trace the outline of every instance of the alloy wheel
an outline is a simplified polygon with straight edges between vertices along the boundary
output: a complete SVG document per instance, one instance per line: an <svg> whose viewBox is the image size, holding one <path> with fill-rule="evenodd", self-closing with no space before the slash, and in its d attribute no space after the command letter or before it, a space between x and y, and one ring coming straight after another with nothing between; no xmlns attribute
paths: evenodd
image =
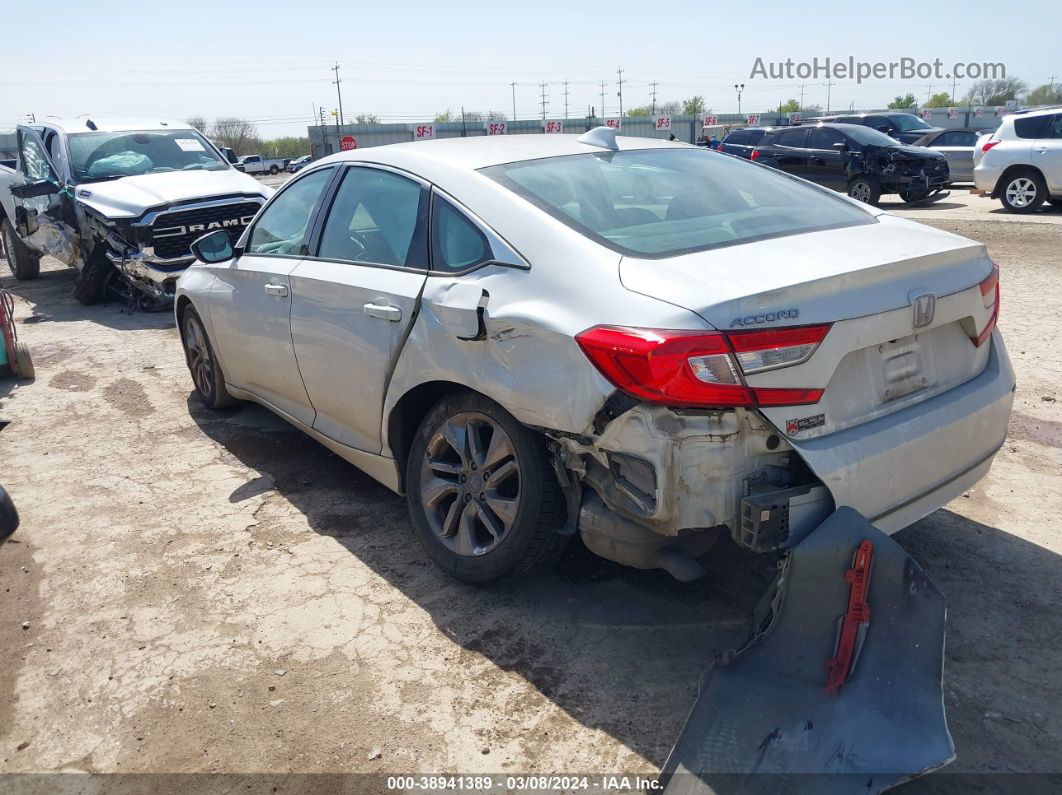
<svg viewBox="0 0 1062 795"><path fill-rule="evenodd" d="M421 502L431 530L452 552L462 556L481 556L495 548L508 536L516 520L521 500L521 470L513 442L501 426L485 414L474 412L462 412L448 417L431 436L421 468L419 488Z"/></svg>
<svg viewBox="0 0 1062 795"><path fill-rule="evenodd" d="M1011 206L1018 207L1025 207L1031 205L1037 196L1037 187L1033 180L1026 177L1018 177L1010 182L1007 186L1005 192L1007 201Z"/></svg>
<svg viewBox="0 0 1062 795"><path fill-rule="evenodd" d="M214 379L212 359L205 332L195 316L191 315L185 320L185 333L184 337L188 360L188 365L194 382L201 395L208 396L213 393Z"/></svg>

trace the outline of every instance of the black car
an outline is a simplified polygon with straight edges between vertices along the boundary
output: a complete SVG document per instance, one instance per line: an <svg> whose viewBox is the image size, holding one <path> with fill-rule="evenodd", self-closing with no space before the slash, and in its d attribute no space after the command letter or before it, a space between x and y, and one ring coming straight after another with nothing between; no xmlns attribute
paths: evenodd
<svg viewBox="0 0 1062 795"><path fill-rule="evenodd" d="M918 116L910 113L891 113L855 114L825 116L811 119L809 123L833 123L856 124L869 127L906 143L913 143L920 138L930 132L942 129L931 125Z"/></svg>
<svg viewBox="0 0 1062 795"><path fill-rule="evenodd" d="M898 193L905 202L919 202L943 198L942 190L949 184L948 161L941 155L927 149L905 145L884 134L863 126L847 124L822 124L778 129L765 133L750 159L844 193L857 200L874 205L883 193Z"/></svg>
<svg viewBox="0 0 1062 795"><path fill-rule="evenodd" d="M756 127L749 127L741 129L737 129L730 132L719 145L717 151L738 156L750 160L752 152L766 133L775 128L767 127L762 128Z"/></svg>

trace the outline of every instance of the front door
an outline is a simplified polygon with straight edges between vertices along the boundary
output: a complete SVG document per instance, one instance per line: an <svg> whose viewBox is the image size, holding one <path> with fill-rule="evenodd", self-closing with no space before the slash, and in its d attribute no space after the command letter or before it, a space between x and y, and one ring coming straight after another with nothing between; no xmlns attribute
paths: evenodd
<svg viewBox="0 0 1062 795"><path fill-rule="evenodd" d="M381 452L382 411L386 388L396 358L416 315L429 264L427 236L429 193L425 185L401 174L381 168L358 165L348 167L311 248L317 255L300 262L291 275L292 293L291 332L300 372L316 414L314 429L347 446L373 453Z"/></svg>
<svg viewBox="0 0 1062 795"><path fill-rule="evenodd" d="M811 128L809 134L806 167L802 176L820 185L843 192L847 190L847 184L845 163L846 159L843 149L836 145L846 143L844 136L836 130L823 127Z"/></svg>
<svg viewBox="0 0 1062 795"><path fill-rule="evenodd" d="M249 391L276 408L308 426L313 424L314 412L301 379L292 343L290 324L291 300L291 274L304 255L311 220L327 186L335 174L335 167L312 171L294 179L265 207L248 232L244 251L233 260L211 268L217 278L210 291L209 312L210 322L227 378L231 385Z"/></svg>
<svg viewBox="0 0 1062 795"><path fill-rule="evenodd" d="M17 132L19 153L18 170L22 179L11 188L16 213L15 224L19 236L34 251L55 257L66 264L73 264L79 258L80 252L72 198L72 189L61 178L38 132L26 127L19 127Z"/></svg>
<svg viewBox="0 0 1062 795"><path fill-rule="evenodd" d="M1044 175L1050 192L1056 196L1062 193L1062 114L1056 114L1048 120L1044 130L1043 137L1034 142L1032 148L1032 163L1038 167Z"/></svg>

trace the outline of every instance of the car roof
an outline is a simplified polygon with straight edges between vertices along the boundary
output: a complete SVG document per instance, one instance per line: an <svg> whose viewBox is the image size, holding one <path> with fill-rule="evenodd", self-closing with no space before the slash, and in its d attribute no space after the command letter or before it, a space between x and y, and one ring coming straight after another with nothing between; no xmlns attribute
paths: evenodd
<svg viewBox="0 0 1062 795"><path fill-rule="evenodd" d="M579 134L527 134L461 137L392 144L337 153L322 159L316 163L353 162L369 162L417 171L431 162L463 170L472 170L519 161L588 153L608 153L610 149L578 142ZM615 140L620 151L669 148L701 149L688 144L657 139L617 136Z"/></svg>
<svg viewBox="0 0 1062 795"><path fill-rule="evenodd" d="M794 125L790 127L779 127L772 130L780 132L790 129L810 129L822 127L822 128L835 129L841 132L856 131L861 133L867 128L863 125L847 123L827 122L812 123L799 125Z"/></svg>
<svg viewBox="0 0 1062 795"><path fill-rule="evenodd" d="M165 130L185 130L192 129L191 125L186 122L181 122L164 120L124 119L113 119L87 117L72 119L68 118L48 117L41 118L36 124L28 124L24 126L48 126L69 134L87 132L119 132ZM87 125L91 121L95 129Z"/></svg>
<svg viewBox="0 0 1062 795"><path fill-rule="evenodd" d="M1030 117L1049 114L1056 114L1062 109L1062 105L1055 105L1047 107L1034 109L1021 110L1017 110L1005 115L1014 116Z"/></svg>

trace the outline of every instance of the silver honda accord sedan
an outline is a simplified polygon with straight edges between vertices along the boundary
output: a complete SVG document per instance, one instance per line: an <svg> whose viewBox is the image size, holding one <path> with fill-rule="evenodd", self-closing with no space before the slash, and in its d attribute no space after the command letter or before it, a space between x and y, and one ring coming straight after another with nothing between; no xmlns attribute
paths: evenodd
<svg viewBox="0 0 1062 795"><path fill-rule="evenodd" d="M998 269L978 243L881 212L756 163L677 143L621 137L602 127L582 135L527 135L435 140L343 152L307 166L267 203L234 248L223 230L203 236L194 247L199 261L179 279L175 312L196 393L213 410L243 399L259 402L407 499L413 526L428 555L449 574L471 582L530 572L553 560L576 533L593 552L630 566L663 568L682 580L704 573L697 561L723 533L754 552L784 549L800 541L838 506L851 506L885 532L898 530L955 498L985 475L1006 434L1015 380L996 322L999 304Z"/></svg>

